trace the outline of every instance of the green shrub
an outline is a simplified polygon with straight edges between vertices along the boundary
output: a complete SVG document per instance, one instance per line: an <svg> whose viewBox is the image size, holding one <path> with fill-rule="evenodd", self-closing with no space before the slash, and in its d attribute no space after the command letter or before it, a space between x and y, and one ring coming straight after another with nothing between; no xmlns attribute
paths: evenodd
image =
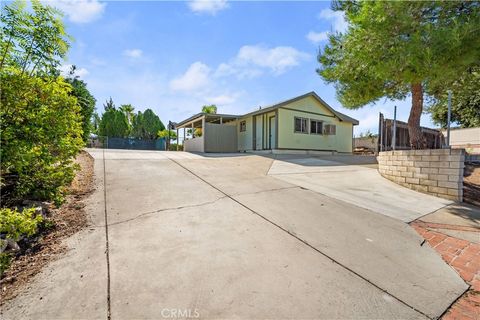
<svg viewBox="0 0 480 320"><path fill-rule="evenodd" d="M71 86L60 77L30 77L15 72L11 73L2 73L0 78L1 90L0 128L1 142L0 154L1 162L2 189L12 190L7 198L15 200L25 198L44 200L53 200L58 204L62 202L66 189L74 177L76 167L73 162L74 157L83 147L81 126L82 120L76 98L70 95Z"/></svg>
<svg viewBox="0 0 480 320"><path fill-rule="evenodd" d="M12 257L11 254L7 253L0 253L0 279L1 279L5 270L10 266Z"/></svg>
<svg viewBox="0 0 480 320"><path fill-rule="evenodd" d="M171 151L177 151L177 145L176 143L172 143L170 144L169 145L168 150ZM178 145L178 151L183 151L183 145Z"/></svg>
<svg viewBox="0 0 480 320"><path fill-rule="evenodd" d="M35 208L24 209L21 212L16 209L2 208L0 210L0 234L5 235L6 239L11 239L17 241L23 236L34 236L38 231L39 225L44 222L43 216L35 214ZM12 258L12 254L10 253L4 252L0 254L0 278L2 277L4 272L10 265ZM5 241L7 240L0 239L0 241Z"/></svg>
<svg viewBox="0 0 480 320"><path fill-rule="evenodd" d="M15 241L19 240L21 236L31 236L37 233L38 229L38 225L43 221L43 216L35 214L35 208L25 209L21 212L16 209L2 208L0 211L0 233L6 235L6 238L11 239Z"/></svg>

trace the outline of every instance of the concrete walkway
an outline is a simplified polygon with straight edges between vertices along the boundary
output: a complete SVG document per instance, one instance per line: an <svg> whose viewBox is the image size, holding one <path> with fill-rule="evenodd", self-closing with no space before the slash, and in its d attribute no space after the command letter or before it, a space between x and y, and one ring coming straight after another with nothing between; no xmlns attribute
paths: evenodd
<svg viewBox="0 0 480 320"><path fill-rule="evenodd" d="M288 318L343 319L347 318L422 319L439 317L467 287L454 271L407 225L402 221L308 189L267 174L274 161L270 158L251 155L210 155L206 157L186 153L106 150L89 150L94 157L97 189L90 199L87 207L92 219L92 227L70 238L68 254L54 262L32 282L30 289L5 305L2 316L6 319L35 318L63 319L71 318L106 319L108 314L114 319L202 318L243 319Z"/></svg>
<svg viewBox="0 0 480 320"><path fill-rule="evenodd" d="M454 202L447 200L413 191L385 179L379 174L374 165L370 165L363 158L371 158L359 156L324 156L320 158L285 158L274 161L268 175L272 175L279 179L354 205L407 222L412 221ZM355 162L366 162L360 165Z"/></svg>

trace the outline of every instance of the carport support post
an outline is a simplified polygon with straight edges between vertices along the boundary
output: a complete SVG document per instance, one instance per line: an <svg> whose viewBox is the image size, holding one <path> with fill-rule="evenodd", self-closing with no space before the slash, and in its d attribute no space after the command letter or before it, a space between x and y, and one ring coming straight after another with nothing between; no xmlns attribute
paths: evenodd
<svg viewBox="0 0 480 320"><path fill-rule="evenodd" d="M279 118L279 114L278 107L275 111L275 145L275 149L278 149L279 142L278 141L279 133L278 135L279 130L278 127L279 121L278 116Z"/></svg>
<svg viewBox="0 0 480 320"><path fill-rule="evenodd" d="M251 118L253 118L252 123L252 133L253 131L252 140L252 149L255 150L256 150L256 117L255 115Z"/></svg>

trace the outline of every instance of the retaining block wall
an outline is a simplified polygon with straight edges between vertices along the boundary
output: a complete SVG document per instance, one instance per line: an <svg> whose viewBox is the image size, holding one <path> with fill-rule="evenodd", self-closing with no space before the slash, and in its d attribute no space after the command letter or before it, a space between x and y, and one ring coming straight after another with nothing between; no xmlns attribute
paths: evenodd
<svg viewBox="0 0 480 320"><path fill-rule="evenodd" d="M379 173L384 177L394 182L403 186L417 191L452 200L461 202L463 199L463 175L465 156L465 149L427 149L425 150L409 150L380 152L377 157L379 168Z"/></svg>

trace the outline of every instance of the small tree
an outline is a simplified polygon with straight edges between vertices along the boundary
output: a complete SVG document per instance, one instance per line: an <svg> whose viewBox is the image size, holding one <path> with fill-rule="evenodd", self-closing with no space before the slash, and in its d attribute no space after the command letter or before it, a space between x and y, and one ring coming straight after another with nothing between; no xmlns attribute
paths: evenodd
<svg viewBox="0 0 480 320"><path fill-rule="evenodd" d="M424 94L433 88L446 91L447 86L460 74L464 73L471 66L478 63L478 53L480 49L479 25L480 17L480 2L448 1L351 1L334 2L333 9L344 11L349 27L345 34L338 33L330 36L328 45L319 54L318 59L321 65L317 72L327 81L335 84L338 98L345 107L355 109L376 101L383 97L391 99L405 99L410 92L412 99L412 105L408 121L409 136L412 148L424 148L426 144L420 128L420 120L424 103Z"/></svg>
<svg viewBox="0 0 480 320"><path fill-rule="evenodd" d="M1 15L2 24L0 42L0 72L13 68L20 70L20 75L28 74L29 75L55 75L61 60L65 57L69 47L71 38L66 34L63 23L61 12L51 6L43 5L39 0L31 0L32 11L27 11L25 1L15 1L7 5L2 6Z"/></svg>
<svg viewBox="0 0 480 320"><path fill-rule="evenodd" d="M140 112L136 115L134 117L132 129L132 136L141 139L156 139L158 132L165 129L165 127L158 116L150 109L146 109L144 113Z"/></svg>
<svg viewBox="0 0 480 320"><path fill-rule="evenodd" d="M122 138L128 136L129 132L129 127L127 119L123 112L119 110L113 109L107 109L103 114L99 126L99 136L116 137Z"/></svg>

